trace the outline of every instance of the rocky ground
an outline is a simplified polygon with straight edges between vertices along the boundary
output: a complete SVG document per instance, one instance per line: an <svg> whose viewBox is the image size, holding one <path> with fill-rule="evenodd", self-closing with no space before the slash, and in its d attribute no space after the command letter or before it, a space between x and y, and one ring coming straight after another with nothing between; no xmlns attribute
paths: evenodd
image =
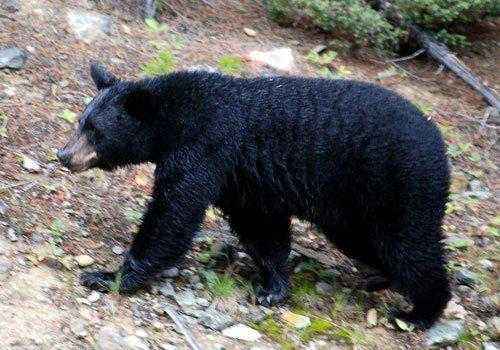
<svg viewBox="0 0 500 350"><path fill-rule="evenodd" d="M327 48L321 46L333 40L323 34L281 27L269 21L259 1L211 0L209 5L197 1L170 0L157 21L144 22L133 2L58 0L2 0L0 9L0 344L3 349L188 349L194 341L200 349L418 349L432 346L450 349L499 349L500 327L498 281L498 243L500 220L498 213L498 143L492 113L474 93L450 73L423 59L390 64L385 58L368 51L352 55L340 39ZM253 294L255 271L249 258L238 246L218 212L210 208L194 248L182 265L166 271L154 281L150 289L132 296L91 292L77 284L80 271L99 267L116 268L138 225L151 184L151 166L134 167L107 174L97 170L74 176L58 166L53 151L65 141L75 117L94 92L87 72L90 60L100 60L123 78L136 78L146 72L165 69L218 69L227 73L246 76L278 73L352 78L377 82L407 96L440 126L446 138L453 169L453 186L445 224L454 296L440 323L426 333L415 331L405 323L393 325L386 320L389 305L405 306L401 298L389 291L369 294L360 290L365 270L328 246L308 223L294 222L296 249L290 259L294 270L292 294L288 303L281 307L266 308L256 305ZM474 31L474 45L461 58L493 86L499 88L499 23L490 23Z"/></svg>

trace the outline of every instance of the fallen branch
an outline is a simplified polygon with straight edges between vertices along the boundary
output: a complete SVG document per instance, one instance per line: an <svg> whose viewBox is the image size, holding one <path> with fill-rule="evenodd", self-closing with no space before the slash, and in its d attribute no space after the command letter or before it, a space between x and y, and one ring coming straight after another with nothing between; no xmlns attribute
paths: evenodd
<svg viewBox="0 0 500 350"><path fill-rule="evenodd" d="M394 63L408 60L412 59L418 56L426 51L427 50L423 48L416 51L416 52L408 56L395 59L389 60L385 61L389 63Z"/></svg>
<svg viewBox="0 0 500 350"><path fill-rule="evenodd" d="M445 45L436 41L417 26L411 23L407 23L397 9L387 0L373 0L368 2L377 10L383 14L385 18L395 26L407 29L411 38L415 40L418 45L430 56L452 71L458 76L472 87L475 91L479 92L488 103L500 112L500 98L493 89L489 87L477 76L458 59L455 55L451 53Z"/></svg>

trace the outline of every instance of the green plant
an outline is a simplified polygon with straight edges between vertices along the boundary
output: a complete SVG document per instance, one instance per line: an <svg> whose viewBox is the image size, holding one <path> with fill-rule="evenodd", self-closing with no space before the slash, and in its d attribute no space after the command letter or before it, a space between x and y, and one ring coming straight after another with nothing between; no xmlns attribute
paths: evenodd
<svg viewBox="0 0 500 350"><path fill-rule="evenodd" d="M159 23L156 19L152 18L146 18L145 21L145 23L149 31L150 30L152 32L157 33L165 31L169 28L168 27L167 25L163 23Z"/></svg>
<svg viewBox="0 0 500 350"><path fill-rule="evenodd" d="M174 57L172 53L168 50L164 50L159 52L157 56L141 67L142 73L147 76L152 76L166 74L172 72L175 67L176 62Z"/></svg>
<svg viewBox="0 0 500 350"><path fill-rule="evenodd" d="M59 115L59 117L70 124L73 124L76 120L76 113L73 112L67 109L64 109Z"/></svg>
<svg viewBox="0 0 500 350"><path fill-rule="evenodd" d="M337 56L337 53L334 51L327 51L326 53L322 54L321 55L316 52L312 50L311 50L306 57L311 63L318 65L327 65L331 63Z"/></svg>
<svg viewBox="0 0 500 350"><path fill-rule="evenodd" d="M207 288L214 297L218 297L225 298L233 295L236 289L236 283L235 279L230 276L226 274L218 274L213 271L203 271L202 275L205 280Z"/></svg>
<svg viewBox="0 0 500 350"><path fill-rule="evenodd" d="M316 26L328 32L342 32L348 36L357 46L363 46L369 43L373 46L382 50L396 48L401 32L388 23L379 13L368 6L361 0L267 0L267 6L270 17L279 22L285 24L292 24L299 18L306 18Z"/></svg>
<svg viewBox="0 0 500 350"><path fill-rule="evenodd" d="M292 280L291 299L292 304L297 307L307 307L315 302L320 299L320 296L316 289L314 282L308 278L307 274L301 273L293 276Z"/></svg>
<svg viewBox="0 0 500 350"><path fill-rule="evenodd" d="M119 293L122 280L122 271L118 271L120 272L116 273L114 281L110 282L109 289L110 292L115 294Z"/></svg>
<svg viewBox="0 0 500 350"><path fill-rule="evenodd" d="M132 208L126 208L124 211L125 216L129 222L130 222L133 224L139 224L141 221L143 213L139 211Z"/></svg>
<svg viewBox="0 0 500 350"><path fill-rule="evenodd" d="M254 324L253 328L263 333L274 341L278 343L281 349L286 350L292 350L297 349L295 345L287 339L286 332L286 328L281 324L276 321L272 316L269 316L259 323Z"/></svg>
<svg viewBox="0 0 500 350"><path fill-rule="evenodd" d="M244 66L242 59L236 56L226 55L222 57L221 57L218 62L218 68L224 73L233 75L238 74L243 70Z"/></svg>
<svg viewBox="0 0 500 350"><path fill-rule="evenodd" d="M51 223L49 227L51 234L54 238L61 239L66 229L66 225L65 224L61 219L57 218L55 218Z"/></svg>

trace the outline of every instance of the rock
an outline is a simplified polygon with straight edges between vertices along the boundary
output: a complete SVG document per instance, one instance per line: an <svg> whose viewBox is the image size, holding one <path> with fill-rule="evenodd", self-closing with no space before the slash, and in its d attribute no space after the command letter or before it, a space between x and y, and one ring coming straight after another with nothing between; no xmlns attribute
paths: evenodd
<svg viewBox="0 0 500 350"><path fill-rule="evenodd" d="M500 342L485 342L487 343L483 343L482 348L484 350L500 350Z"/></svg>
<svg viewBox="0 0 500 350"><path fill-rule="evenodd" d="M227 327L233 323L232 319L227 313L223 313L217 310L213 307L211 307L206 310L202 312L198 319L201 324L207 328L219 331Z"/></svg>
<svg viewBox="0 0 500 350"><path fill-rule="evenodd" d="M179 270L177 267L173 267L163 271L162 273L162 277L169 278L174 278L178 276L179 274Z"/></svg>
<svg viewBox="0 0 500 350"><path fill-rule="evenodd" d="M8 239L12 242L17 242L18 240L18 236L16 234L14 229L12 228L8 228L7 231L7 235Z"/></svg>
<svg viewBox="0 0 500 350"><path fill-rule="evenodd" d="M211 73L220 73L220 71L216 68L209 65L204 64L200 64L198 65L194 65L187 68L187 72L203 71ZM202 240L207 238L202 235L203 236L198 236L195 238L195 242Z"/></svg>
<svg viewBox="0 0 500 350"><path fill-rule="evenodd" d="M479 263L483 269L484 269L491 272L495 272L495 264L489 260L487 259L481 259L479 262Z"/></svg>
<svg viewBox="0 0 500 350"><path fill-rule="evenodd" d="M6 211L7 213L8 206L4 201L0 200L0 215L5 215Z"/></svg>
<svg viewBox="0 0 500 350"><path fill-rule="evenodd" d="M123 350L124 346L124 342L122 334L123 332L122 330L114 326L104 326L99 332L97 336L96 342L96 346L98 350Z"/></svg>
<svg viewBox="0 0 500 350"><path fill-rule="evenodd" d="M455 344L460 336L464 330L465 322L461 320L447 320L436 324L426 332L425 339L425 344L428 346L432 346L451 345Z"/></svg>
<svg viewBox="0 0 500 350"><path fill-rule="evenodd" d="M487 199L491 197L491 192L487 187L483 186L481 182L478 180L471 180L469 184L469 191L464 192L464 195L478 198L479 199L483 200Z"/></svg>
<svg viewBox="0 0 500 350"><path fill-rule="evenodd" d="M7 260L2 259L1 261L0 259L0 282L1 282L7 279L11 270L12 270L13 266L14 265Z"/></svg>
<svg viewBox="0 0 500 350"><path fill-rule="evenodd" d="M125 348L128 350L149 350L150 348L148 344L145 341L138 337L134 335L130 335L130 336L125 337L124 342Z"/></svg>
<svg viewBox="0 0 500 350"><path fill-rule="evenodd" d="M444 311L444 316L448 318L464 319L467 312L463 306L458 304L456 299L455 298L451 300L450 301Z"/></svg>
<svg viewBox="0 0 500 350"><path fill-rule="evenodd" d="M25 64L27 59L27 55L24 51L20 49L15 47L0 49L0 69L4 68L15 69L19 69L23 68Z"/></svg>
<svg viewBox="0 0 500 350"><path fill-rule="evenodd" d="M159 346L161 350L176 350L179 349L175 346L170 344L160 344L160 346Z"/></svg>
<svg viewBox="0 0 500 350"><path fill-rule="evenodd" d="M76 256L75 259L79 267L87 267L93 264L94 263L94 259L91 257L87 255L78 255L80 256Z"/></svg>
<svg viewBox="0 0 500 350"><path fill-rule="evenodd" d="M367 313L366 319L368 327L373 327L377 325L377 310L372 308L373 309L369 309Z"/></svg>
<svg viewBox="0 0 500 350"><path fill-rule="evenodd" d="M135 335L141 338L147 338L149 337L148 333L143 329L141 328L136 330Z"/></svg>
<svg viewBox="0 0 500 350"><path fill-rule="evenodd" d="M465 268L462 268L455 273L455 277L456 279L459 284L464 285L471 287L477 284L478 280L478 278L476 274L472 272Z"/></svg>
<svg viewBox="0 0 500 350"><path fill-rule="evenodd" d="M305 328L311 324L310 318L309 317L287 311L283 311L281 315L282 320L284 321L293 327L299 329Z"/></svg>
<svg viewBox="0 0 500 350"><path fill-rule="evenodd" d="M112 252L117 255L122 255L124 252L124 248L120 246L116 245L112 247Z"/></svg>
<svg viewBox="0 0 500 350"><path fill-rule="evenodd" d="M256 341L262 336L259 332L243 324L237 324L223 330L222 333L224 336L235 339L246 341Z"/></svg>
<svg viewBox="0 0 500 350"><path fill-rule="evenodd" d="M243 27L243 32L244 30L245 34L251 37L255 37L257 34L258 33L254 30L250 28L246 27L244 29Z"/></svg>
<svg viewBox="0 0 500 350"><path fill-rule="evenodd" d="M86 337L88 333L86 329L87 325L88 324L84 321L80 319L74 319L70 324L70 328L71 332L79 338L84 338Z"/></svg>
<svg viewBox="0 0 500 350"><path fill-rule="evenodd" d="M106 34L110 34L111 30L112 22L110 17L99 13L80 10L70 10L67 15L67 21L72 32L76 34L77 38L86 42L89 43Z"/></svg>
<svg viewBox="0 0 500 350"><path fill-rule="evenodd" d="M249 53L250 60L257 62L262 63L274 69L287 72L291 72L295 66L295 61L292 53L292 49L286 47L281 48L277 48L267 51L253 51Z"/></svg>
<svg viewBox="0 0 500 350"><path fill-rule="evenodd" d="M488 328L490 328L492 333L493 334L495 338L500 338L500 317L496 316L497 317L493 317L488 323Z"/></svg>
<svg viewBox="0 0 500 350"><path fill-rule="evenodd" d="M8 12L13 13L17 12L21 10L21 4L19 0L2 0L2 2L0 4L0 8L3 9Z"/></svg>
<svg viewBox="0 0 500 350"><path fill-rule="evenodd" d="M197 298L196 300L196 304L202 307L208 307L210 304L209 300L208 300L204 298Z"/></svg>
<svg viewBox="0 0 500 350"><path fill-rule="evenodd" d="M325 295L329 295L333 293L334 292L334 288L330 284L323 282L317 282L316 285L316 290L321 294Z"/></svg>
<svg viewBox="0 0 500 350"><path fill-rule="evenodd" d="M100 293L96 291L92 291L90 295L87 298L87 300L91 303L98 301L100 299L101 295Z"/></svg>
<svg viewBox="0 0 500 350"><path fill-rule="evenodd" d="M185 290L185 291L178 293L173 296L176 301L182 308L195 305L196 301L195 295L194 294L192 290Z"/></svg>
<svg viewBox="0 0 500 350"><path fill-rule="evenodd" d="M28 171L33 173L37 173L41 171L41 167L39 163L37 161L30 158L26 156L23 156L22 159L22 167Z"/></svg>
<svg viewBox="0 0 500 350"><path fill-rule="evenodd" d="M168 281L163 281L159 288L159 292L164 296L168 297L172 297L176 295L176 293L172 284Z"/></svg>

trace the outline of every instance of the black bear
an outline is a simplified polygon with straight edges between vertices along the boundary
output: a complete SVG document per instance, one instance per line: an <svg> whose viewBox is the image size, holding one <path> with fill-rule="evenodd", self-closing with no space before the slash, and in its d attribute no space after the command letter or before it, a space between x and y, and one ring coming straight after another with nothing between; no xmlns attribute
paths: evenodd
<svg viewBox="0 0 500 350"><path fill-rule="evenodd" d="M97 64L91 67L91 75L99 91L82 114L75 133L66 146L57 153L60 161L71 170L80 171L93 167L111 170L119 166L149 162L156 164L154 191L139 230L119 272L90 272L82 275L82 283L87 287L106 291L119 273L121 292L135 292L158 272L178 262L186 254L210 204L220 208L226 216L233 230L259 268L264 282L259 301L265 304L273 304L285 300L289 284L287 261L290 251L290 217L294 216L315 224L342 252L380 271L385 279L372 288L392 287L413 302L413 310L397 316L424 327L430 326L440 315L450 297L450 288L445 266L441 227L449 186L449 171L444 142L437 127L406 99L381 87L367 83L345 80L310 79L294 77L236 78L208 72L179 72L138 81L122 81Z"/></svg>

